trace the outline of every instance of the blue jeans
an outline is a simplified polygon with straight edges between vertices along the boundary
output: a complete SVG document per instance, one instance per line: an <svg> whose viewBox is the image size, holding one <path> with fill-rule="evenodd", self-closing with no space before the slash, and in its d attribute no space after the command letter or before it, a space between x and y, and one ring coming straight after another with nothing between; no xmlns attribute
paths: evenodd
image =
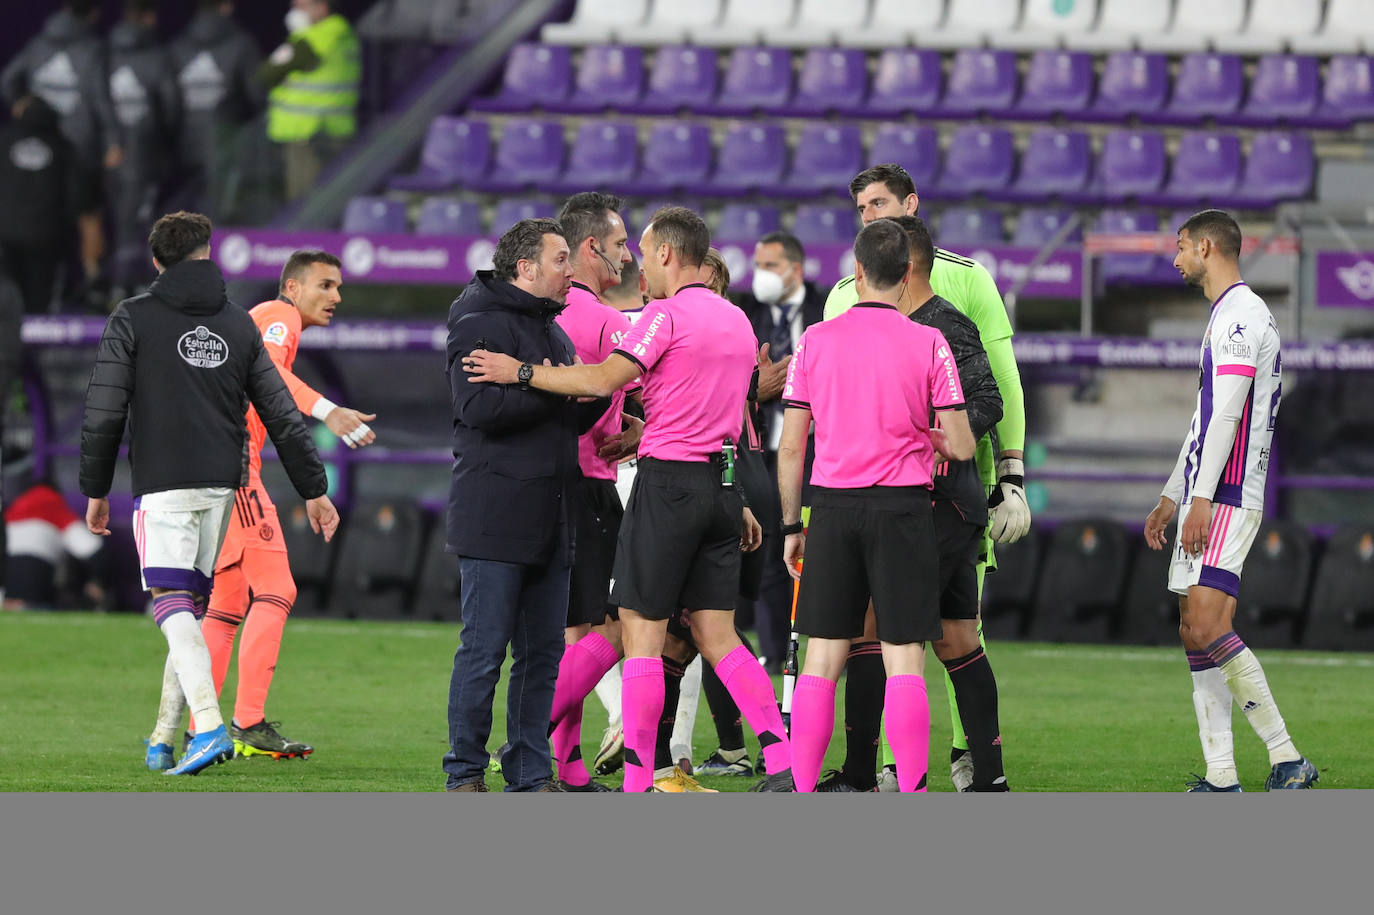
<svg viewBox="0 0 1374 915"><path fill-rule="evenodd" d="M556 679L564 647L563 635L567 614L570 570L558 555L548 567L460 557L463 628L455 656L448 701L449 751L443 762L448 788L483 778L489 759L486 747L491 730L494 693L509 644L514 658L508 684L506 733L509 746L501 761L508 791L529 791L553 777L549 740L549 726Z"/></svg>

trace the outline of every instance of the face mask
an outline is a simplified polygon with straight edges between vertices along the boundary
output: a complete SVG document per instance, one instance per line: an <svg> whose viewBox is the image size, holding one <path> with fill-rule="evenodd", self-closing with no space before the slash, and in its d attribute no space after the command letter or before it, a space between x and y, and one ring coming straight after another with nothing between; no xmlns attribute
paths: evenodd
<svg viewBox="0 0 1374 915"><path fill-rule="evenodd" d="M293 8L285 15L285 24L288 34L293 35L307 28L311 25L309 14L298 8Z"/></svg>
<svg viewBox="0 0 1374 915"><path fill-rule="evenodd" d="M776 304L783 298L784 286L782 277L769 270L756 269L753 274L752 281L752 291L755 298L761 303L771 305Z"/></svg>

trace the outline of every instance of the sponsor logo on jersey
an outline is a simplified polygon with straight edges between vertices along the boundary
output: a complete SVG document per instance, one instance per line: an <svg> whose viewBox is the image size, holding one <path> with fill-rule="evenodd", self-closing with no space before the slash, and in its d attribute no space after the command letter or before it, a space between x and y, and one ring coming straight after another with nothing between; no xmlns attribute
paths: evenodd
<svg viewBox="0 0 1374 915"><path fill-rule="evenodd" d="M288 328L285 322L278 321L269 325L264 332L263 336L264 342L280 346L285 346L288 333Z"/></svg>
<svg viewBox="0 0 1374 915"><path fill-rule="evenodd" d="M1244 336L1247 326L1238 322L1231 328L1228 335L1231 342L1239 342L1244 340Z"/></svg>
<svg viewBox="0 0 1374 915"><path fill-rule="evenodd" d="M229 355L229 349L225 340L201 324L178 340L178 353L184 361L196 368L216 368L225 363Z"/></svg>
<svg viewBox="0 0 1374 915"><path fill-rule="evenodd" d="M654 317L644 335L639 343L635 344L632 351L635 356L644 356L647 352L648 346L651 342L667 316L665 312L660 311Z"/></svg>

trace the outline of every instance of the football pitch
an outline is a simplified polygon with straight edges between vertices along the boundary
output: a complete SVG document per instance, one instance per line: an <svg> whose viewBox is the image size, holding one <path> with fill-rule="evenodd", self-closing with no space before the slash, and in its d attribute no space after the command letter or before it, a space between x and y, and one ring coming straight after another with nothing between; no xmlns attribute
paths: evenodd
<svg viewBox="0 0 1374 915"><path fill-rule="evenodd" d="M193 778L170 778L143 768L143 740L152 729L166 644L151 620L142 616L28 612L0 614L0 791L13 792L426 792L443 790L442 756L448 746L445 712L449 674L459 631L457 625L302 619L289 623L267 712L287 736L313 743L316 752L307 760L236 759ZM989 645L999 685L1006 771L1013 790L1044 792L1176 792L1202 765L1187 665L1180 648L1002 643ZM1374 655L1262 650L1258 654L1298 748L1321 770L1320 788L1374 788ZM932 712L931 790L948 792L949 719L943 679L928 656ZM1239 770L1245 791L1261 791L1269 768L1263 747L1238 709L1233 716ZM586 703L583 730L585 759L594 758L607 718L594 695ZM699 762L716 746L715 734L703 695L696 725L694 759ZM504 740L505 680L497 687L491 750ZM754 778L702 778L702 783L722 791L747 791ZM844 754L842 730L831 742L825 768L838 767ZM222 708L231 714L236 671L231 667ZM757 742L746 726L750 756L757 759ZM505 784L493 773L487 781L494 791ZM836 722L843 720L843 679ZM620 773L602 780L619 785Z"/></svg>

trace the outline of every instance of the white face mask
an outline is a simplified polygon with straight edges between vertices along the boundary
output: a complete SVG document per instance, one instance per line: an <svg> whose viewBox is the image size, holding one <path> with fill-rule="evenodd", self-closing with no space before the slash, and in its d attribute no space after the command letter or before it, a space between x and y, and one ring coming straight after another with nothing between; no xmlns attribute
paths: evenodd
<svg viewBox="0 0 1374 915"><path fill-rule="evenodd" d="M752 291L755 298L763 304L772 305L779 303L783 297L784 289L784 283L782 277L771 271L757 268L752 275Z"/></svg>
<svg viewBox="0 0 1374 915"><path fill-rule="evenodd" d="M307 28L312 24L308 13L298 8L293 8L285 15L285 25L289 35L293 35Z"/></svg>

